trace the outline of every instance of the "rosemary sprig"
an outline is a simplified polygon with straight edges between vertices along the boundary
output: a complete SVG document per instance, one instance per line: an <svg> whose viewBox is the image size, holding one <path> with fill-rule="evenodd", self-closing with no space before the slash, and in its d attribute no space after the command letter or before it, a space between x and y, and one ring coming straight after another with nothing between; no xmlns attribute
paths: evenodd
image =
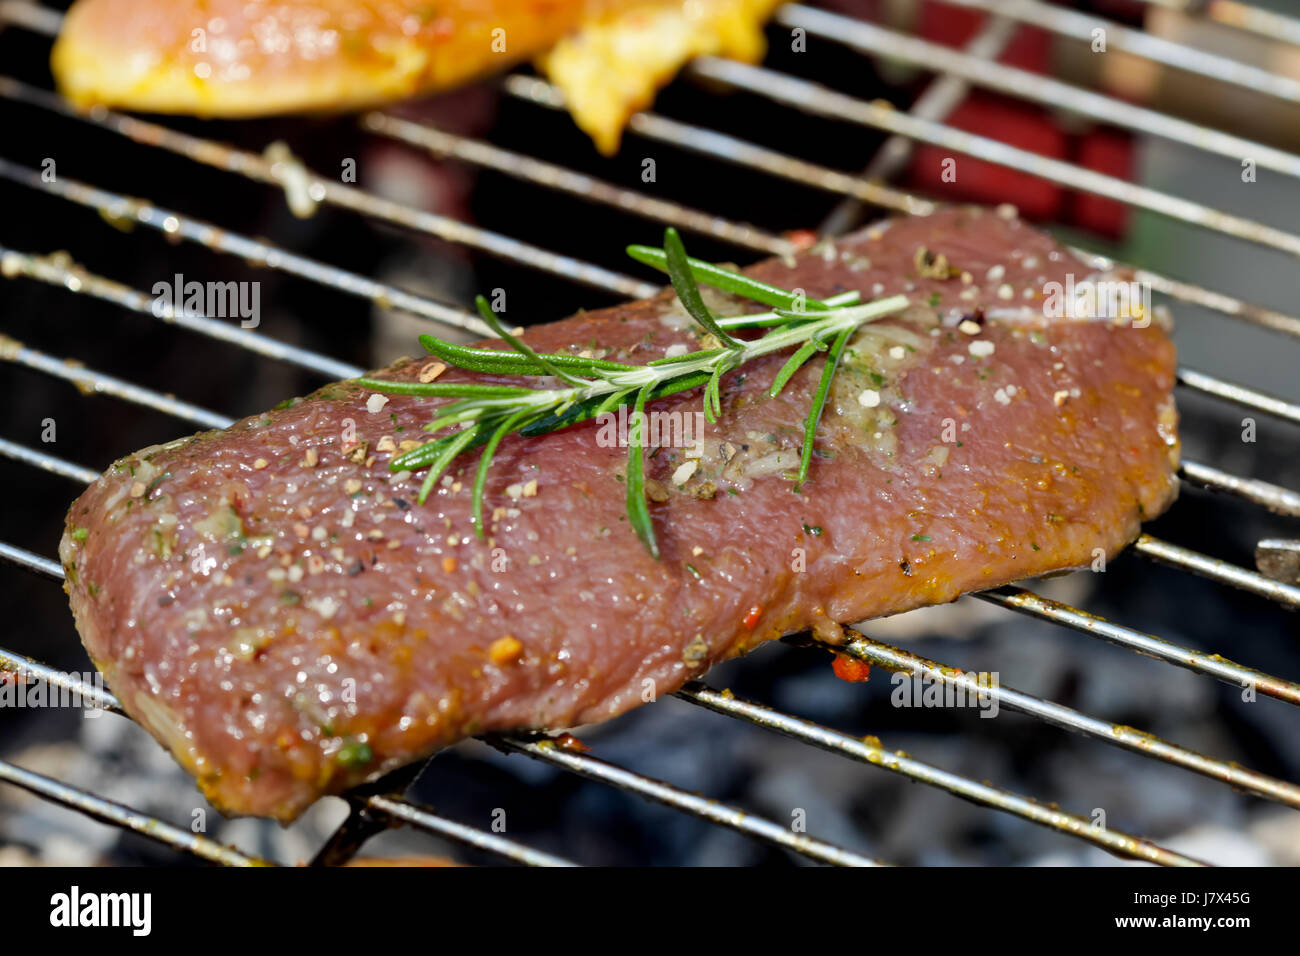
<svg viewBox="0 0 1300 956"><path fill-rule="evenodd" d="M417 500L423 504L440 476L463 451L483 446L473 484L473 520L478 536L485 536L483 500L490 463L500 443L508 434L537 435L561 429L634 402L629 431L626 491L629 521L651 555L660 557L645 489L644 412L649 402L702 385L704 413L711 423L722 415L721 380L726 373L765 355L795 349L767 392L775 398L804 364L820 351L829 351L805 424L796 491L802 487L809 473L816 432L840 358L854 329L907 306L904 295L863 304L855 291L818 301L688 256L675 229L667 229L663 249L631 245L627 250L633 258L667 272L684 308L716 346L639 365L564 354L538 353L506 328L481 295L475 302L484 320L509 347L510 351L463 347L424 334L419 339L426 350L447 364L484 374L547 377L561 384L555 388L478 383L398 382L368 378L357 379L360 385L381 392L453 399L437 408L425 429L435 438L394 458L389 467L394 472L427 469ZM713 316L699 291L701 283L770 307L771 312L725 317ZM758 338L740 339L730 333L742 329L766 329Z"/></svg>

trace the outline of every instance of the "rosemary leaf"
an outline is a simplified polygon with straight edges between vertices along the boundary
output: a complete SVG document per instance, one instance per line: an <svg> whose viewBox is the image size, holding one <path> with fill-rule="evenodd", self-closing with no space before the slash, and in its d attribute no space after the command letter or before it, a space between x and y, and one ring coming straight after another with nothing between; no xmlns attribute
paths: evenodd
<svg viewBox="0 0 1300 956"><path fill-rule="evenodd" d="M390 394L399 394L435 397L483 398L496 397L516 397L529 394L537 390L524 387L492 385L473 383L426 383L395 381L367 378L359 378L354 381L366 388Z"/></svg>
<svg viewBox="0 0 1300 956"><path fill-rule="evenodd" d="M574 385L584 385L589 383L564 371L552 363L506 329L494 312L484 296L478 295L475 300L477 309L484 320L496 334L510 345L523 356L545 369L546 373Z"/></svg>
<svg viewBox="0 0 1300 956"><path fill-rule="evenodd" d="M788 309L798 309L801 304L807 309L825 309L827 302L801 297L796 293L749 277L704 261L687 257L687 264L698 282L717 288L766 305ZM625 250L631 258L665 272L669 272L666 250L641 245L630 245Z"/></svg>
<svg viewBox="0 0 1300 956"><path fill-rule="evenodd" d="M436 480L458 455L469 446L472 441L477 438L481 429L480 425L472 425L450 437L430 466L417 498L418 504L424 504Z"/></svg>
<svg viewBox="0 0 1300 956"><path fill-rule="evenodd" d="M742 343L729 335L716 321L704 302L696 279L679 235L673 227L665 229L664 248L669 276L678 297L689 314L708 332L714 335L724 346L734 349L742 347Z"/></svg>
<svg viewBox="0 0 1300 956"><path fill-rule="evenodd" d="M518 425L529 413L524 410L504 419L492 434L481 454L473 485L472 500L473 515L472 520L475 527L477 536L481 539L485 537L485 524L483 518L483 501L486 482L491 461L499 444L506 435L515 431Z"/></svg>
<svg viewBox="0 0 1300 956"><path fill-rule="evenodd" d="M427 334L421 334L420 339L421 345L429 352L451 365L476 371L500 374L517 374L540 375L550 374L541 365L530 360L524 355L516 351L505 351L462 346L447 342ZM633 365L605 360L553 353L536 353L553 365L564 369L588 372L605 371L625 371L637 368Z"/></svg>
<svg viewBox="0 0 1300 956"><path fill-rule="evenodd" d="M658 560L660 552L646 498L643 451L644 408L654 385L648 383L637 394L628 437L628 456L626 472L626 505L630 523L651 556Z"/></svg>
<svg viewBox="0 0 1300 956"><path fill-rule="evenodd" d="M769 397L774 398L778 396L790 379L798 370L804 364L817 352L826 349L825 344L813 338L799 348L787 361L778 373L768 391Z"/></svg>
<svg viewBox="0 0 1300 956"><path fill-rule="evenodd" d="M799 471L795 486L796 491L800 490L808 475L817 428L829 394L831 384L847 340L853 330L851 326L843 329L837 336L826 359L821 378L806 423Z"/></svg>

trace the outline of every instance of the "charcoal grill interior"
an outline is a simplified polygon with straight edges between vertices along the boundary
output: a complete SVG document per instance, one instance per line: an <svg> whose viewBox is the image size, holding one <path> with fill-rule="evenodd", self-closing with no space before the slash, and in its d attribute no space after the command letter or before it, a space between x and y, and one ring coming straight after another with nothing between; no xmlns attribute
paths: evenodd
<svg viewBox="0 0 1300 956"><path fill-rule="evenodd" d="M1065 214L1104 199L1120 227L1107 236L1078 225L1087 217L1041 223L1089 253L1131 260L1177 318L1185 461L1181 501L1105 572L997 589L920 618L867 625L846 651L876 669L866 685L837 682L817 641L799 636L718 668L670 699L580 734L590 751L523 734L467 743L343 800L328 800L287 832L256 821L221 822L150 739L122 717L56 710L1 713L0 783L0 837L30 859L89 832L102 862L337 864L363 854L439 853L470 863L1075 863L1122 858L1169 866L1241 861L1236 843L1208 840L1206 832L1269 834L1300 852L1288 811L1300 807L1300 751L1290 739L1300 690L1295 618L1300 586L1256 571L1256 542L1297 537L1300 320L1284 305L1300 244L1284 213L1297 196L1300 100L1300 80L1192 43L1226 31L1235 42L1300 43L1300 19L1234 4L1235 27L1213 23L1217 9L1173 0L1057 6L1031 0L785 5L769 29L771 52L761 67L702 59L632 123L619 156L601 160L560 109L557 91L526 71L424 103L351 116L222 123L72 111L53 94L46 58L61 13L51 5L0 1L0 334L0 475L7 503L0 528L0 665L16 679L81 690L102 710L118 710L110 691L91 687L52 558L66 505L106 462L132 449L231 420L388 360L423 327L470 340L482 329L465 308L475 290L508 289L511 319L526 326L657 289L620 251L678 224L696 256L740 263L795 250L802 228L838 232L887 213L920 214L946 198L1016 203L1027 182L1065 186ZM1100 130L1136 144L1126 177L1051 159L945 122L975 95L994 107L1051 118L1080 143ZM1050 65L1079 64L1100 25L1115 56L1158 71L1175 92L1151 105L1065 76L1036 79L998 59L1018 44L1042 45ZM173 276L260 282L263 321L254 331L203 314L152 315L150 288ZM952 667L999 672L999 717L890 707L888 673L904 669L952 683ZM1005 192L975 197L914 181L917 149L996 169ZM1209 127L1176 93L1198 82L1221 102L1260 104L1275 126ZM933 16L969 25L954 47L923 38ZM311 171L305 179L263 155L278 140ZM314 215L297 219L285 201L306 190ZM1179 16L1174 33L1144 31L1157 17ZM1241 183L1241 159L1257 163L1258 182ZM127 785L147 768L164 787ZM339 181L346 161L357 161L358 182ZM807 52L791 49L792 30L806 34ZM3 821L24 814L25 840Z"/></svg>

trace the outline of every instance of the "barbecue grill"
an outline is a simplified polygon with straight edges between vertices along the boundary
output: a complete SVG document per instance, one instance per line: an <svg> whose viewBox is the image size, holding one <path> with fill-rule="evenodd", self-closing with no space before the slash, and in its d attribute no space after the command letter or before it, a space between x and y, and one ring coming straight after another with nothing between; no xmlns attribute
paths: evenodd
<svg viewBox="0 0 1300 956"><path fill-rule="evenodd" d="M1202 203L960 129L944 121L976 88L1192 149L1257 164L1262 177L1300 177L1300 155L999 61L1021 24L1087 43L1102 28L1109 50L1288 110L1300 105L1300 80L1086 13L1034 0L946 0L991 15L960 50L875 21L793 3L778 10L774 32L799 30L828 55L856 61L865 75L878 57L935 75L906 111L839 91L789 70L705 58L692 63L660 111L633 116L627 141L661 145L750 189L790 187L839 201L823 224L827 234L844 231L873 209L924 216L933 202L892 184L918 145L932 146L1258 246L1282 262L1300 254L1300 236ZM351 331L295 342L181 307L156 316L152 294L60 256L13 246L47 228L78 257L104 238L71 233L69 205L92 210L125 233L103 233L140 249L149 230L206 258L205 276L250 269L314 287L312 304L358 300L473 337L488 330L451 297L438 298L222 225L221 211L265 190L286 192L291 204L341 211L391 237L395 230L445 254L489 257L502 277L529 270L550 276L557 318L569 302L649 296L659 287L608 266L420 208L252 147L217 142L189 120L154 122L102 109L81 116L50 91L43 68L0 76L0 97L11 115L20 109L86 149L125 149L142 168L182 170L221 191L194 195L196 204L214 209L217 222L82 180L97 168L60 152L57 176L0 150L4 193L39 195L41 223L8 222L0 241L0 272L44 310L65 308L65 292L159 320L162 355L181 329L250 354L230 378L294 369L318 383L362 374L362 367L331 356L359 343ZM666 222L688 233L693 250L721 260L791 254L801 239L674 201L672 186L632 189L610 182L635 150L588 173L394 110L366 112L353 133L366 143L393 142L518 183L510 195L543 214L558 197L578 215L626 215L647 236ZM887 771L1127 858L1163 865L1199 865L1206 862L1096 819L950 770L862 738L696 680L675 695L698 707L864 765L844 773ZM612 763L563 737L516 734L488 739L492 746L633 794L816 862L847 866L886 862L790 825ZM968 597L1042 622L1045 639L1072 632L1288 704L1300 705L1300 683L1093 614L1013 585ZM488 828L461 823L407 797L414 768L347 795L348 817L317 851L315 864L345 863L380 832L415 827L506 861L547 866L572 863ZM1003 684L985 689L1002 708L1228 785L1243 794L1300 809L1300 786ZM250 866L271 861L63 781L0 760L0 779L41 798L208 862ZM1130 551L1139 557L1286 609L1300 608L1300 581L1286 558L1297 546L1286 539L1260 543L1261 571L1143 533ZM177 420L169 427L225 427L234 419L130 379L37 350L0 336L0 358L92 393ZM798 146L815 142L794 134L788 152L723 131L707 118L724 96L756 98L795 129L810 116L842 123L848 142L873 148L837 165L801 158ZM1138 278L1163 297L1261 328L1266 342L1293 362L1300 318L1162 272L1139 268ZM1129 8L1163 8L1200 25L1217 20L1242 33L1300 45L1300 21L1230 0L1146 0ZM1202 461L1186 460L1179 475L1185 484L1222 493L1284 518L1300 518L1300 493ZM1300 403L1193 368L1181 368L1180 393L1300 426ZM557 89L521 72L501 80L501 111L558 138L569 135ZM914 673L946 686L967 686L970 675L870 636L869 626L839 651L886 672ZM33 2L0 1L0 28L38 64L61 20L59 12ZM37 446L0 438L0 455L44 475L64 501L98 473ZM0 648L0 669L79 694L99 709L121 713L113 694L26 654ZM0 540L0 557L41 578L33 587L55 592L63 570L49 555ZM67 333L101 339L106 363L144 372L131 356L114 355L105 333L69 324ZM189 371L165 364L156 369L182 392ZM267 123L249 123L240 135L269 144ZM282 233L313 238L310 228L281 217ZM114 455L145 444L113 437ZM668 105L679 105L692 119L669 118ZM815 649L815 637L786 639ZM20 501L26 482L6 498ZM659 178L678 176L662 163ZM793 212L788 225L808 225Z"/></svg>

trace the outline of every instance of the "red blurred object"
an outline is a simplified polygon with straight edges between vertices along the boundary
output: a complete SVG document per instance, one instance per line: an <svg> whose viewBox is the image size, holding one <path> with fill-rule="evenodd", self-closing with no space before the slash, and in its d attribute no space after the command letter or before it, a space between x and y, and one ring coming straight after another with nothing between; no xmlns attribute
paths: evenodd
<svg viewBox="0 0 1300 956"><path fill-rule="evenodd" d="M989 204L1013 202L1027 219L1072 225L1116 239L1127 229L1128 210L1122 203L1088 194L1079 194L1047 180L935 146L917 144L907 179L911 187L948 200ZM1116 177L1128 179L1134 169L1133 140L1129 134L1109 128L1095 128L1080 136L1065 132L1047 110L974 88L967 97L944 121L950 126ZM986 15L927 1L918 20L917 33L925 39L956 48L964 46L981 27ZM1051 73L1051 39L1045 32L1033 27L1021 27L998 60L1037 73Z"/></svg>

